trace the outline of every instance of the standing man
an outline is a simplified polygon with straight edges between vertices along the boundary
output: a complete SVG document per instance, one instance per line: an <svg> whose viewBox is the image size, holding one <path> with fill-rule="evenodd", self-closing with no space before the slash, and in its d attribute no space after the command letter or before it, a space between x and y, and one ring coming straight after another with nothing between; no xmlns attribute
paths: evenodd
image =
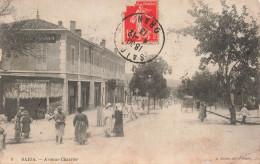
<svg viewBox="0 0 260 164"><path fill-rule="evenodd" d="M146 101L142 100L142 107L143 111L145 107L145 102Z"/></svg>
<svg viewBox="0 0 260 164"><path fill-rule="evenodd" d="M60 106L58 107L58 111L59 112L55 113L54 117L55 121L56 135L56 143L58 143L59 142L59 138L60 138L60 143L64 142L63 141L63 138L65 125L66 117L64 113L62 111L62 107Z"/></svg>
<svg viewBox="0 0 260 164"><path fill-rule="evenodd" d="M244 116L243 117L241 125L242 124L246 124L246 118L249 114L250 115L248 110L246 106L246 104L244 104L242 110L241 108L240 115Z"/></svg>

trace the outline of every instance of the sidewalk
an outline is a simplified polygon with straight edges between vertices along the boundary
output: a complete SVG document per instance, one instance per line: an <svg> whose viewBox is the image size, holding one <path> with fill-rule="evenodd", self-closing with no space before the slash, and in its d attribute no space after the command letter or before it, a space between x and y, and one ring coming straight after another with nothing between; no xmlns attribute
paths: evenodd
<svg viewBox="0 0 260 164"><path fill-rule="evenodd" d="M257 117L257 110L249 110L250 115L246 118L246 122L255 123L260 124L260 117ZM217 109L216 111L213 107L211 110L213 112L230 118L230 113L228 108L223 108L223 107L221 108L217 108ZM236 117L237 121L242 121L242 115L241 117L240 112L237 111L236 113ZM211 109L207 108L208 111L211 111L209 110Z"/></svg>

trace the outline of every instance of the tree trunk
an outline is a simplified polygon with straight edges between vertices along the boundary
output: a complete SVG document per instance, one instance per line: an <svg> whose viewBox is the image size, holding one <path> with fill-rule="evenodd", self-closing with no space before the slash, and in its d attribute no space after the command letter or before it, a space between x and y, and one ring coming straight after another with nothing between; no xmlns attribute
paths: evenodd
<svg viewBox="0 0 260 164"><path fill-rule="evenodd" d="M234 105L234 101L231 100L235 97L232 98L232 95L230 87L228 85L227 92L227 97L226 95L228 104L229 107L230 115L230 124L236 124L236 111Z"/></svg>

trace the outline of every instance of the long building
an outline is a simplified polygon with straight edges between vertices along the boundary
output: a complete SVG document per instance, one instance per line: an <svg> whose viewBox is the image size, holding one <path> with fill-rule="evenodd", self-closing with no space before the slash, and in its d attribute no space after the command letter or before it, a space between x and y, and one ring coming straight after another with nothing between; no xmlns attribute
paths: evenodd
<svg viewBox="0 0 260 164"><path fill-rule="evenodd" d="M23 20L23 25L22 29L27 32L31 32L35 34L34 38L25 37L23 41L38 40L30 50L26 56L21 54L9 56L3 49L0 74L2 81L0 93L2 112L6 114L9 119L14 117L19 106L25 107L33 118L41 117L41 113L52 112L57 106L61 105L67 114L71 114L75 112L77 107L82 106L84 110L91 109L98 106L101 106L107 103L120 102L124 101L124 89L123 85L115 88L111 88L108 82L110 80L119 83L124 83L125 67L125 60L116 54L116 50L112 51L106 48L106 40L101 40L100 46L82 38L80 29L76 29L76 21L70 21L70 30L64 28L60 20L57 25L40 19L38 14L36 19Z"/></svg>

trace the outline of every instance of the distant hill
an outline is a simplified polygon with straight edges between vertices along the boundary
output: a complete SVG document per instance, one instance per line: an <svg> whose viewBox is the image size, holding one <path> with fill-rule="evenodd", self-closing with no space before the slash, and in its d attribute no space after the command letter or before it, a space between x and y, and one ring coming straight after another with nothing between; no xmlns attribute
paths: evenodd
<svg viewBox="0 0 260 164"><path fill-rule="evenodd" d="M181 80L170 79L166 79L167 81L167 86L171 88L175 88L176 87L180 84L181 84Z"/></svg>
<svg viewBox="0 0 260 164"><path fill-rule="evenodd" d="M177 87L180 83L181 85L181 80L170 79L166 79L167 83L167 86L171 88ZM133 76L133 73L127 73L126 72L125 77L126 82L128 82L128 84Z"/></svg>

